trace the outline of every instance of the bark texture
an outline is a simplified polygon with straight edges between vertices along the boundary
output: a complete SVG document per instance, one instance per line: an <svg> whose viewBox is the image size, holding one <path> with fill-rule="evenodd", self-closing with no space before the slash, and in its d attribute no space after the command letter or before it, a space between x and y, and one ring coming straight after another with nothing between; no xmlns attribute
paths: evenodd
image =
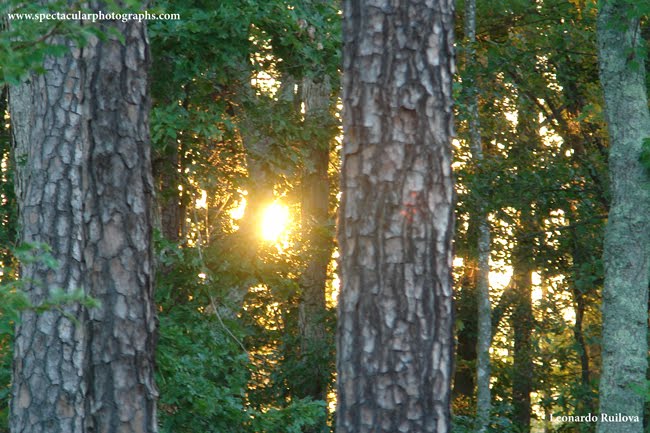
<svg viewBox="0 0 650 433"><path fill-rule="evenodd" d="M155 319L154 315L151 234L152 185L148 125L149 101L147 85L148 46L144 23L118 22L105 25L114 27L126 37L123 45L112 35L105 41L92 40L82 49L70 44L71 52L63 57L46 59L44 74L31 76L10 91L10 112L15 139L16 189L19 205L21 242L49 244L59 265L54 270L41 263L23 263L21 273L30 300L38 306L58 288L69 293L79 290L101 302L101 307L88 309L78 304L66 306L63 311L25 312L16 330L11 427L12 433L88 433L92 432L149 433L157 431L155 410L156 392L153 380Z"/></svg>
<svg viewBox="0 0 650 433"><path fill-rule="evenodd" d="M643 417L644 397L631 388L633 384L645 384L647 365L647 306L650 263L650 176L640 161L643 140L650 137L650 126L644 60L640 50L643 43L639 27L640 18L630 14L633 2L623 0L608 0L602 2L598 20L598 40L601 84L604 91L605 111L610 141L609 163L611 182L611 205L605 234L604 251L605 283L603 291L602 372L600 384L600 412L610 415L620 414L638 417L639 422L598 423L597 433L639 433L643 431Z"/></svg>
<svg viewBox="0 0 650 433"><path fill-rule="evenodd" d="M338 348L338 394L337 433L388 432L448 432L450 428L450 386L453 351L453 327L451 274L454 196L451 173L453 38L453 1L344 1L344 75L343 79L344 129L342 196L339 220L339 241L341 252L341 286L337 342Z"/></svg>

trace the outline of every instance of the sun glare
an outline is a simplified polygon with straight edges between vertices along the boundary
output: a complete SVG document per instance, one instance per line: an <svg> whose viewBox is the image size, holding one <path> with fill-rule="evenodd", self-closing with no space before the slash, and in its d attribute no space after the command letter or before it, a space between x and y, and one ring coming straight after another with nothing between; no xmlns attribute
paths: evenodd
<svg viewBox="0 0 650 433"><path fill-rule="evenodd" d="M270 205L264 210L261 225L261 233L263 240L271 242L277 242L282 234L285 232L289 224L289 210L287 206L275 202Z"/></svg>

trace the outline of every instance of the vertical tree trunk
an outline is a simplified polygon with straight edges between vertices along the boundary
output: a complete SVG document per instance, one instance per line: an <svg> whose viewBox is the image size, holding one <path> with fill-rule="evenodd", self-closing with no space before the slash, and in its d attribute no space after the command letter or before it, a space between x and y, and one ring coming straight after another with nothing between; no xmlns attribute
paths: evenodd
<svg viewBox="0 0 650 433"><path fill-rule="evenodd" d="M246 166L248 174L246 184L246 204L244 214L239 223L239 228L232 243L234 250L232 254L239 259L237 265L240 277L234 284L225 291L219 312L224 318L233 319L242 311L246 296L250 287L259 283L259 278L255 275L258 264L257 258L263 241L261 227L265 209L274 201L274 177L272 169L265 157L270 147L271 139L258 130L252 118L244 117L240 126L240 134L246 153Z"/></svg>
<svg viewBox="0 0 650 433"><path fill-rule="evenodd" d="M275 200L274 189L277 178L270 153L273 151L274 137L267 134L266 119L257 119L254 113L247 113L242 107L259 103L255 88L247 85L242 90L243 96L239 103L241 108L237 114L240 118L239 133L246 154L245 159L246 163L247 177L245 184L247 193L244 215L239 222L239 227L233 245L234 250L232 254L237 257L240 276L236 284L226 290L220 311L225 318L234 319L242 310L249 288L260 283L257 270L260 265L259 259L260 249L265 241L262 237L262 225L266 208ZM285 76L278 93L280 100L287 102L293 101L295 80L289 76Z"/></svg>
<svg viewBox="0 0 650 433"><path fill-rule="evenodd" d="M305 166L305 172L302 178L302 223L309 250L308 263L300 279L300 286L302 291L299 309L299 320L302 358L308 372L304 386L300 393L305 396L310 396L316 400L326 400L329 380L329 370L323 368L323 361L328 360L328 351L324 318L326 311L325 293L327 278L327 269L332 253L333 245L332 234L328 227L330 223L329 206L329 179L328 175L329 157L329 136L323 140L313 140L307 155L308 160ZM305 119L308 124L325 126L331 122L329 113L331 88L328 77L318 84L310 78L303 78L301 94L305 109Z"/></svg>
<svg viewBox="0 0 650 433"><path fill-rule="evenodd" d="M533 358L532 333L534 326L534 319L532 305L532 284L533 260L535 243L531 233L536 231L535 217L532 205L535 199L523 191L520 205L518 226L514 229L516 238L512 253L513 276L512 281L514 301L512 317L511 317L514 336L513 371L512 380L513 419L520 432L525 433L530 432L531 422L531 393L533 389ZM531 150L541 146L537 128L537 122L534 116L535 110L531 110L527 98L520 96L517 103L519 113L517 127L520 139L519 145L513 149L511 154L513 158L523 165L527 164L531 157Z"/></svg>
<svg viewBox="0 0 650 433"><path fill-rule="evenodd" d="M584 332L584 324L585 314L587 310L588 302L585 285L582 281L587 280L591 275L584 275L584 269L586 264L593 260L578 234L574 227L571 232L573 271L573 283L572 292L575 315L575 321L573 329L574 337L577 344L577 350L580 361L580 371L581 393L582 397L578 403L576 416L585 415L595 412L595 408L593 398L591 398L591 371L588 347Z"/></svg>
<svg viewBox="0 0 650 433"><path fill-rule="evenodd" d="M515 293L515 302L512 317L512 324L514 332L514 344L512 390L513 406L513 419L520 432L530 432L531 410L531 396L533 377L532 346L531 340L533 325L532 300L532 271L530 261L529 245L521 243L513 254L513 286Z"/></svg>
<svg viewBox="0 0 650 433"><path fill-rule="evenodd" d="M541 364L538 369L540 379L537 383L537 390L540 396L539 406L543 413L543 419L541 420L543 433L548 433L552 431L551 415L553 412L553 382L550 378L553 366L551 361L555 354L552 345L539 341L539 353L541 360ZM542 274L541 277L542 282L541 289L541 302L538 321L542 323L540 333L546 333L547 331L543 324L549 323L549 306L553 301L552 294L548 291L549 287L544 281L546 276ZM592 426L588 426L592 431Z"/></svg>
<svg viewBox="0 0 650 433"><path fill-rule="evenodd" d="M11 428L14 433L156 432L154 369L154 319L151 232L151 203L153 188L151 175L148 121L149 100L147 84L148 45L143 22L109 23L102 30L113 27L126 37L123 45L111 34L106 41L93 40L82 49L68 43L72 51L63 57L46 59L44 75L31 75L22 84L11 89L10 111L15 139L16 189L19 205L21 242L48 244L59 264L54 270L41 263L22 263L21 272L27 294L34 304L39 305L58 289L71 293L79 289L102 303L100 307L88 309L78 304L38 314L33 311L24 311L16 331Z"/></svg>
<svg viewBox="0 0 650 433"><path fill-rule="evenodd" d="M598 422L598 433L639 433L643 431L643 417L644 397L633 389L634 385L645 384L647 365L647 308L650 265L650 179L647 167L643 167L640 161L643 140L650 138L650 126L644 60L641 53L643 41L640 31L640 17L633 17L633 2L622 0L607 0L602 2L598 20L598 40L601 83L604 91L605 111L610 140L609 162L611 183L611 204L604 242L604 255L605 279L603 292L602 371L600 385L600 413L612 415L619 413L632 417L638 417L638 421L620 422Z"/></svg>
<svg viewBox="0 0 650 433"><path fill-rule="evenodd" d="M477 265L475 257L464 257L463 266L463 274L454 292L455 323L463 325L456 328L456 346L452 396L453 400L464 406L474 401L477 355L476 351L477 345L477 293L476 289Z"/></svg>
<svg viewBox="0 0 650 433"><path fill-rule="evenodd" d="M155 165L155 178L159 180L158 203L160 210L160 225L161 233L165 239L171 242L176 243L180 241L180 235L182 228L184 216L182 212L181 200L178 187L181 183L179 173L179 165L178 144L173 142L171 151L166 155L161 156Z"/></svg>
<svg viewBox="0 0 650 433"><path fill-rule="evenodd" d="M585 310L586 308L585 299L584 295L576 290L574 295L575 307L575 313L576 317L574 327L574 336L577 342L581 368L581 382L585 396L590 389L590 376L589 355L587 345L585 340L583 327ZM579 410L581 410L580 415L592 412L593 408L590 399L584 396L580 402Z"/></svg>
<svg viewBox="0 0 650 433"><path fill-rule="evenodd" d="M258 244L262 241L260 227L264 211L274 200L274 177L273 170L267 157L271 147L272 139L261 132L253 119L245 117L241 126L241 135L243 144L246 151L246 162L248 175L247 180L247 191L245 212L240 223L239 233L249 245L244 249L252 256L256 256Z"/></svg>
<svg viewBox="0 0 650 433"><path fill-rule="evenodd" d="M453 2L445 0L422 2L413 0L396 3L387 0L371 2L346 0L344 4L344 75L343 79L344 129L342 196L339 221L339 242L341 250L341 286L338 329L338 393L337 433L449 432L450 427L450 386L453 351L453 325L451 275L454 196L451 173L453 37Z"/></svg>
<svg viewBox="0 0 650 433"><path fill-rule="evenodd" d="M6 267L10 266L13 259L13 255L10 246L15 245L17 228L16 201L13 180L13 165L11 161L11 148L10 129L2 122L0 125L0 263ZM9 91L5 85L0 88L0 115L4 116L8 106L7 96ZM13 279L13 272L3 272L0 276L0 283L8 279Z"/></svg>
<svg viewBox="0 0 650 433"><path fill-rule="evenodd" d="M483 433L487 431L491 407L490 382L490 355L489 351L492 337L491 320L491 307L489 294L490 250L491 235L485 203L485 198L481 197L477 216L479 233L477 249L478 253L477 293L478 297L478 326L476 351L477 355L477 417L476 432ZM481 168L483 157L480 129L480 121L478 107L478 89L475 70L477 61L475 48L476 38L476 0L467 0L465 4L465 32L467 47L466 65L469 90L468 106L470 147L477 167Z"/></svg>

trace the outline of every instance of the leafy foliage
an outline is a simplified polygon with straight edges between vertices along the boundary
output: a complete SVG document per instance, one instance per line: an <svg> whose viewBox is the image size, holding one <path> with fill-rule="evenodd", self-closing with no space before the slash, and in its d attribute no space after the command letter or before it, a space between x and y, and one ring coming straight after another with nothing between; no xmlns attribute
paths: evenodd
<svg viewBox="0 0 650 433"><path fill-rule="evenodd" d="M173 270L160 275L158 295L160 327L159 333L157 381L160 391L160 417L162 432L301 432L303 428L320 423L324 414L322 402L314 402L308 399L269 399L260 401L257 390L267 386L264 372L259 372L267 366L256 361L261 355L247 351L241 343L251 341L253 329L243 329L238 320L221 317L228 309L214 302L222 281L214 273L212 279L198 277L200 270L208 271L196 251L175 248L161 239L161 263ZM263 378L261 383L255 378Z"/></svg>
<svg viewBox="0 0 650 433"><path fill-rule="evenodd" d="M91 38L104 39L109 36L121 39L121 34L111 30L103 30L99 23L88 23L81 25L75 20L55 19L54 14L59 13L63 14L76 13L88 14L94 12L82 2L58 0L45 3L8 0L0 3L0 15L4 18L0 30L0 85L17 85L30 72L41 73L45 72L43 64L46 56L61 56L67 53L73 46L84 47ZM103 3L103 12L132 12L138 3L133 0L122 1L108 0Z"/></svg>
<svg viewBox="0 0 650 433"><path fill-rule="evenodd" d="M459 144L457 149L458 209L457 255L464 258L463 269L471 274L476 255L477 226L473 218L479 208L479 197L490 197L486 204L491 215L493 269L507 270L526 258L539 281L524 290L524 304L528 305L533 326L529 348L515 347L512 342L518 338L513 316L522 289L519 280L504 278L504 289L492 286L494 335L492 365L494 401L513 404L514 371L513 360L518 350L530 351L533 384L538 414L561 413L580 414L597 408L596 390L598 370L600 312L598 308L603 272L601 260L603 227L609 206L606 137L596 59L595 28L596 9L588 2L547 2L536 4L528 2L507 1L479 6L476 50L478 62L472 65L463 64L461 55L458 115ZM485 159L479 167L469 158L465 81L465 75L477 76L480 117ZM474 310L458 310L466 329L475 319ZM467 407L460 396L455 403L456 407ZM472 406L460 413L472 415Z"/></svg>
<svg viewBox="0 0 650 433"><path fill-rule="evenodd" d="M161 396L159 404L160 412L161 432L239 432L249 421L249 416L245 408L245 392L249 377L247 356L213 320L197 311L195 306L179 306L160 316L160 336L157 360L157 382Z"/></svg>

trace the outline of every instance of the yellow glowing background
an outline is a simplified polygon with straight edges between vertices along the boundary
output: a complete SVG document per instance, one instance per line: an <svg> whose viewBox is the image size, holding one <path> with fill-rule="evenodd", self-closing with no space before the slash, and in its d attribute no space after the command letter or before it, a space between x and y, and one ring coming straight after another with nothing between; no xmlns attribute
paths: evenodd
<svg viewBox="0 0 650 433"><path fill-rule="evenodd" d="M277 242L280 238L287 230L289 225L290 219L289 211L288 207L277 202L274 202L267 207L263 212L260 227L262 239L269 242Z"/></svg>

